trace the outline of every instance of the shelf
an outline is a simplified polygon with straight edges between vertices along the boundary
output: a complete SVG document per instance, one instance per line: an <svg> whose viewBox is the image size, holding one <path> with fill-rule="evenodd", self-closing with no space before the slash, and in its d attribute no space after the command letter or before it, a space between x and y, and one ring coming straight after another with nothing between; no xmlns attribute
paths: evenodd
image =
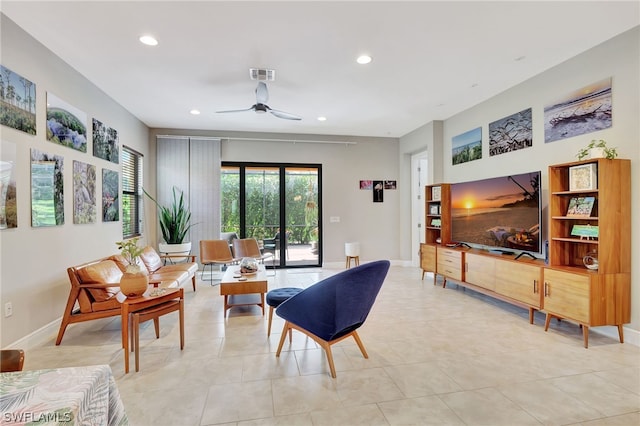
<svg viewBox="0 0 640 426"><path fill-rule="evenodd" d="M553 216L552 219L557 220L583 220L598 221L599 219L597 216L593 217L588 217L568 216Z"/></svg>
<svg viewBox="0 0 640 426"><path fill-rule="evenodd" d="M597 189L593 189L595 190L589 190L569 191L556 191L552 192L552 195L563 196L574 196L584 194L598 194L599 190Z"/></svg>
<svg viewBox="0 0 640 426"><path fill-rule="evenodd" d="M600 242L597 240L590 240L575 238L554 237L553 236L552 241L559 241L572 243L576 243L591 244L596 245Z"/></svg>

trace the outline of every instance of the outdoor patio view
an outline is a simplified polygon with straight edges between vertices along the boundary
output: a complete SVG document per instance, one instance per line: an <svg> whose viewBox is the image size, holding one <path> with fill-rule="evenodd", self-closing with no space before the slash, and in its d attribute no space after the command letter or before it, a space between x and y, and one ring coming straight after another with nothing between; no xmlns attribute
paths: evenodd
<svg viewBox="0 0 640 426"><path fill-rule="evenodd" d="M235 165L223 165L221 174L222 204L221 216L222 232L235 232L241 237L252 237L257 239L262 249L274 253L276 266L320 266L319 198L319 166L303 167L273 165L263 166Z"/></svg>

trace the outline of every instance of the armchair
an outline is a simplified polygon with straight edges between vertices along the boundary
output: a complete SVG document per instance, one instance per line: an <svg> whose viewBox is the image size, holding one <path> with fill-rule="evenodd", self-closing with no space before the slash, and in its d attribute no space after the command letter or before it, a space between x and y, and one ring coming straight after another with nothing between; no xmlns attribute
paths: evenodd
<svg viewBox="0 0 640 426"><path fill-rule="evenodd" d="M279 358L287 334L292 330L297 330L309 336L325 350L332 378L337 377L331 350L332 345L352 336L356 342L365 359L369 357L356 331L363 325L373 305L390 266L390 261L383 260L369 263L349 269L323 280L309 287L285 301L275 311L285 322L276 355Z"/></svg>

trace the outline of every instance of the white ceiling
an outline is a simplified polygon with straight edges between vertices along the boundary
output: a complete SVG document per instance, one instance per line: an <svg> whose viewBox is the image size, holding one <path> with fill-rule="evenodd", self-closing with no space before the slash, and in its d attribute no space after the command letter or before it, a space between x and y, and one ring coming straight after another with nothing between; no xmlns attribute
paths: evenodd
<svg viewBox="0 0 640 426"><path fill-rule="evenodd" d="M104 1L1 1L1 11L150 127L238 131L399 137L433 120L443 120L462 111L635 26L640 24L639 1L546 2L417 1L409 2L351 1L334 2L210 1ZM267 113L215 114L217 110L249 108L254 103L256 82L249 79L250 67L276 69L276 81L269 83L270 107L302 116L302 121L281 120ZM157 47L143 46L137 38L147 32L159 39ZM374 61L366 67L355 62L357 55L368 52ZM193 107L202 111L198 117L188 113ZM320 115L328 117L324 123L317 120Z"/></svg>

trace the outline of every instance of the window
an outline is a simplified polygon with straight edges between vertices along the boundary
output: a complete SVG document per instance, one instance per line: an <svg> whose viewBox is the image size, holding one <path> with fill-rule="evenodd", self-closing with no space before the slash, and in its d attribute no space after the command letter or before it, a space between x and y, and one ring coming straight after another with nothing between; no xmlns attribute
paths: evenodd
<svg viewBox="0 0 640 426"><path fill-rule="evenodd" d="M143 171L143 155L123 145L122 162L122 213L123 238L125 239L141 235L142 201Z"/></svg>

